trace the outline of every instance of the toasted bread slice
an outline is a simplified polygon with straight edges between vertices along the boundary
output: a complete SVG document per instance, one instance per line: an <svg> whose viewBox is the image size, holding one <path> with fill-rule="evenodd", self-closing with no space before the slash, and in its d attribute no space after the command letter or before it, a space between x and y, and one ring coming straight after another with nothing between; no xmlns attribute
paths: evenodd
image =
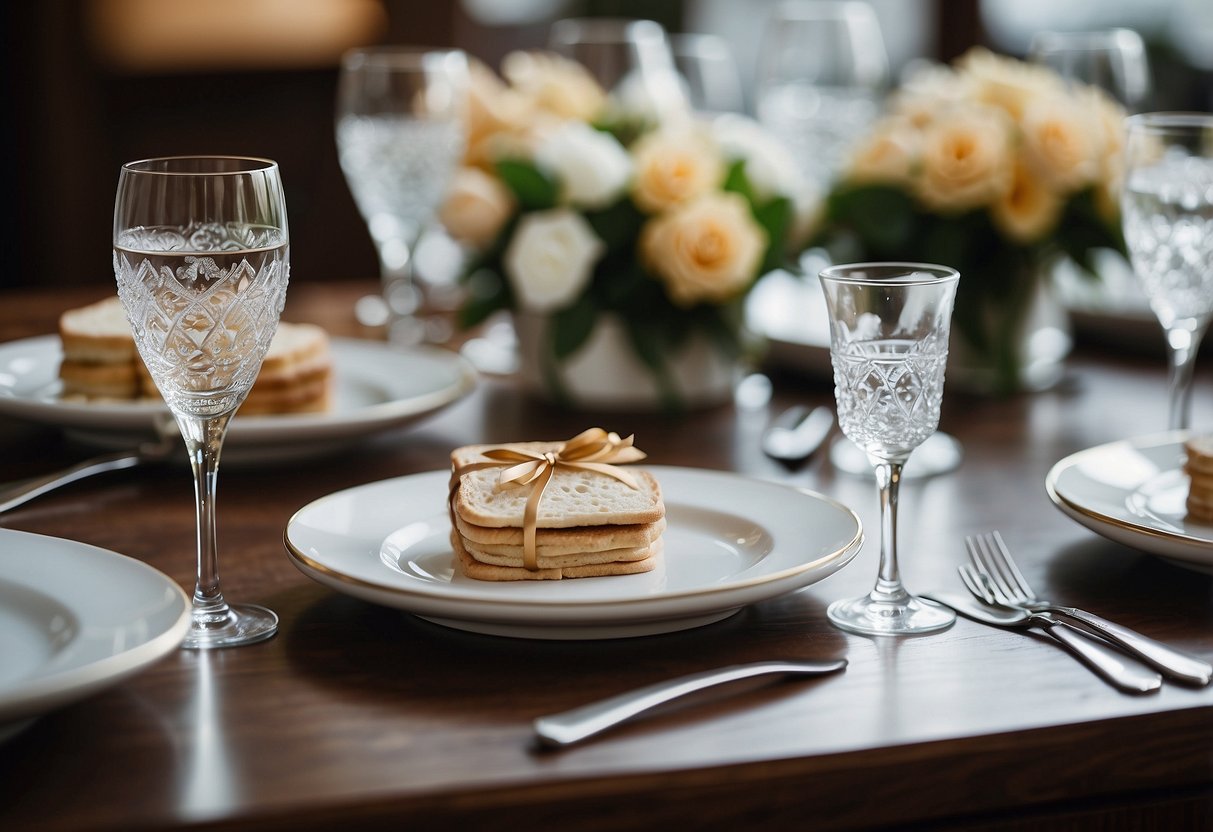
<svg viewBox="0 0 1213 832"><path fill-rule="evenodd" d="M557 555L538 554L536 565L540 568L558 568L596 564L638 561L649 557L652 553L652 544L642 547L634 547L593 552L579 552ZM474 543L461 537L462 547L477 561L484 564L522 568L525 564L523 551L520 547L516 552L503 554L485 551Z"/></svg>
<svg viewBox="0 0 1213 832"><path fill-rule="evenodd" d="M578 553L647 546L661 535L667 524L663 517L654 523L631 525L604 525L583 527L540 529L536 532L537 552L540 556ZM523 550L524 532L519 527L485 527L469 523L456 513L455 524L462 537L482 551L503 554L512 554Z"/></svg>
<svg viewBox="0 0 1213 832"><path fill-rule="evenodd" d="M451 544L455 554L455 564L461 575L478 580L494 581L550 580L632 574L637 574L651 571L658 565L663 552L663 543L660 539L654 542L650 556L641 560L572 566L541 568L532 571L522 567L493 565L479 562L466 550L458 533L452 529Z"/></svg>
<svg viewBox="0 0 1213 832"><path fill-rule="evenodd" d="M59 318L58 329L64 356L67 361L89 364L133 364L138 358L132 333L123 307L119 298L115 295L97 302L64 312Z"/></svg>
<svg viewBox="0 0 1213 832"><path fill-rule="evenodd" d="M537 528L564 528L601 525L629 525L653 523L665 516L665 511L659 483L648 471L628 465L626 470L640 486L635 489L611 476L588 470L559 468L555 471L540 503L537 522ZM499 483L501 467L472 470L462 475L455 497L455 512L469 523L489 527L522 527L526 502L531 491L528 486ZM482 452L492 446L474 445L456 449L450 456L455 470L487 459ZM539 453L553 451L560 447L560 442L521 442L512 445Z"/></svg>

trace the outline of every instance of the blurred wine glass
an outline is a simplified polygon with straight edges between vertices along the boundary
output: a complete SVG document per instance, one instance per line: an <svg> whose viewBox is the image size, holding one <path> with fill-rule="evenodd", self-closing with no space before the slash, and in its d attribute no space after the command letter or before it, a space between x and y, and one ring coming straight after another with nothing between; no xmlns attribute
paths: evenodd
<svg viewBox="0 0 1213 832"><path fill-rule="evenodd" d="M727 40L717 35L701 33L683 33L670 36L675 66L685 85L685 91L691 107L695 113L708 116L726 113L742 113L745 109L744 93L739 70L733 51Z"/></svg>
<svg viewBox="0 0 1213 832"><path fill-rule="evenodd" d="M1150 70L1143 40L1137 32L1123 28L1105 30L1069 32L1044 31L1034 34L1029 47L1028 59L1050 67L1066 80L1084 83L1102 89L1123 105L1129 113L1138 112L1147 105L1151 89Z"/></svg>
<svg viewBox="0 0 1213 832"><path fill-rule="evenodd" d="M755 113L768 130L785 142L802 164L806 177L824 191L837 173L852 142L870 127L882 108L882 96L889 77L888 60L881 29L873 7L861 0L786 0L772 10L762 37L755 94Z"/></svg>
<svg viewBox="0 0 1213 832"><path fill-rule="evenodd" d="M1068 83L1083 83L1100 89L1123 106L1128 113L1136 113L1147 107L1152 93L1150 68L1144 42L1137 32L1123 27L1103 30L1069 31L1040 31L1032 37L1028 52L1028 60L1051 68ZM1148 301L1127 259L1119 251L1104 249L1094 252L1093 261L1101 278L1098 282L1087 279L1075 264L1063 261L1057 265L1054 276L1059 294L1081 324L1083 313L1101 316L1120 313L1149 316Z"/></svg>
<svg viewBox="0 0 1213 832"><path fill-rule="evenodd" d="M458 50L430 50L402 45L354 49L344 54L339 75L336 111L336 139L341 167L376 248L380 263L383 297L362 299L358 312L363 323L387 323L390 340L401 343L443 340L450 327L441 316L426 321L429 303L416 263L417 245L430 226L464 150L463 114L468 82L468 66L465 54Z"/></svg>
<svg viewBox="0 0 1213 832"><path fill-rule="evenodd" d="M1165 334L1169 363L1169 430L1187 430L1190 426L1190 406L1194 364L1202 339L1213 317L1213 113L1141 113L1127 119L1125 184L1122 193L1122 217L1126 243L1137 275Z"/></svg>
<svg viewBox="0 0 1213 832"><path fill-rule="evenodd" d="M689 115L690 107L684 87L676 69L669 38L663 26L652 20L601 17L597 18L568 18L555 21L550 28L548 46L554 52L579 63L593 76L607 93L612 107L622 114L657 121L665 121Z"/></svg>

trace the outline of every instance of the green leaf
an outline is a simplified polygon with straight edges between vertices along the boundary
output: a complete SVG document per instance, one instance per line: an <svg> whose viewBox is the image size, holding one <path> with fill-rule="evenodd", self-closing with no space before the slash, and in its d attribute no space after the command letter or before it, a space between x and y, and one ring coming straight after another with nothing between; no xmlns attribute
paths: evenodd
<svg viewBox="0 0 1213 832"><path fill-rule="evenodd" d="M769 201L754 211L755 220L767 231L768 244L763 260L760 273L765 273L780 267L784 260L784 239L793 214L792 202L784 196Z"/></svg>
<svg viewBox="0 0 1213 832"><path fill-rule="evenodd" d="M890 256L911 242L915 228L916 205L907 193L889 186L868 185L840 189L831 194L827 204L827 217L854 229L867 249L875 255Z"/></svg>
<svg viewBox="0 0 1213 832"><path fill-rule="evenodd" d="M496 164L496 170L503 182L512 192L520 205L527 210L543 210L555 206L558 198L558 187L556 182L532 163L523 160L501 159Z"/></svg>
<svg viewBox="0 0 1213 832"><path fill-rule="evenodd" d="M624 199L602 210L584 212L584 216L595 232L605 243L608 251L626 249L631 257L631 248L645 220L644 216L629 199Z"/></svg>
<svg viewBox="0 0 1213 832"><path fill-rule="evenodd" d="M726 192L738 193L743 196L753 205L755 201L753 188L745 171L745 160L736 160L729 165L722 188Z"/></svg>
<svg viewBox="0 0 1213 832"><path fill-rule="evenodd" d="M551 340L554 358L562 360L573 354L585 343L593 329L597 314L597 310L592 298L587 294L583 294L574 304L556 312L551 317Z"/></svg>

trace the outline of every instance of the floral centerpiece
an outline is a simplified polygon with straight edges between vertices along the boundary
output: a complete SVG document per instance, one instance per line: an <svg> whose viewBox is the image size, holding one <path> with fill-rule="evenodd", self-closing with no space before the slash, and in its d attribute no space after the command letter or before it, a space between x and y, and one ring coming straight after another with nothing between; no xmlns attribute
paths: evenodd
<svg viewBox="0 0 1213 832"><path fill-rule="evenodd" d="M473 326L499 310L511 310L517 324L526 319L539 320L538 360L545 393L558 400L576 399L561 368L587 346L608 318L624 334L627 350L643 369L632 385L652 383L664 407L688 405L684 374L672 360L693 341L706 340L718 356L735 357L742 348L742 301L758 277L782 262L791 245L803 244L811 201L802 191L792 159L755 122L736 116L700 123L678 108L659 110L609 96L582 66L553 54L518 51L504 58L501 77L482 64L474 64L465 165L457 174L439 215L450 235L473 249L460 322Z"/></svg>
<svg viewBox="0 0 1213 832"><path fill-rule="evenodd" d="M931 262L952 266L962 273L953 318L953 356L978 371L969 386L995 394L1014 392L1024 384L1023 323L1057 257L1068 257L1094 277L1092 256L1100 249L1125 250L1119 226L1118 192L1121 176L1121 107L1095 87L1067 84L1047 67L1020 62L979 48L969 51L950 67L936 65L914 76L890 98L887 113L857 147L826 199L813 243L829 250L833 259L849 261L888 260Z"/></svg>

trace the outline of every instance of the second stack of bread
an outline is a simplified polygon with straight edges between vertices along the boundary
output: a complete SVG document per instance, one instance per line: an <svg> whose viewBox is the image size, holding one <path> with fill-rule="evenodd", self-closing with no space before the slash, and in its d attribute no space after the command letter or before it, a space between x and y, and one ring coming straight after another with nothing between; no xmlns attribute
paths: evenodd
<svg viewBox="0 0 1213 832"><path fill-rule="evenodd" d="M1186 460L1183 468L1189 479L1189 488L1186 504L1188 518L1201 523L1213 524L1213 435L1203 435L1190 437L1185 443Z"/></svg>
<svg viewBox="0 0 1213 832"><path fill-rule="evenodd" d="M64 399L90 401L124 401L160 398L154 382L136 350L133 335L120 300L116 295L89 305L69 310L59 318L59 334L64 356L59 369ZM238 412L244 415L293 414L324 412L332 407L333 369L329 336L323 328L313 324L281 321L278 325L255 382Z"/></svg>
<svg viewBox="0 0 1213 832"><path fill-rule="evenodd" d="M665 510L659 484L647 470L626 468L639 486L638 490L601 472L556 468L540 502L536 527L537 569L525 568L523 515L532 486L499 482L503 465L463 472L452 499L452 543L460 573L475 579L494 581L545 580L651 572L661 560ZM456 449L450 456L455 472L487 460L482 451L495 446L475 445ZM561 443L525 442L510 445L539 453L557 450Z"/></svg>

